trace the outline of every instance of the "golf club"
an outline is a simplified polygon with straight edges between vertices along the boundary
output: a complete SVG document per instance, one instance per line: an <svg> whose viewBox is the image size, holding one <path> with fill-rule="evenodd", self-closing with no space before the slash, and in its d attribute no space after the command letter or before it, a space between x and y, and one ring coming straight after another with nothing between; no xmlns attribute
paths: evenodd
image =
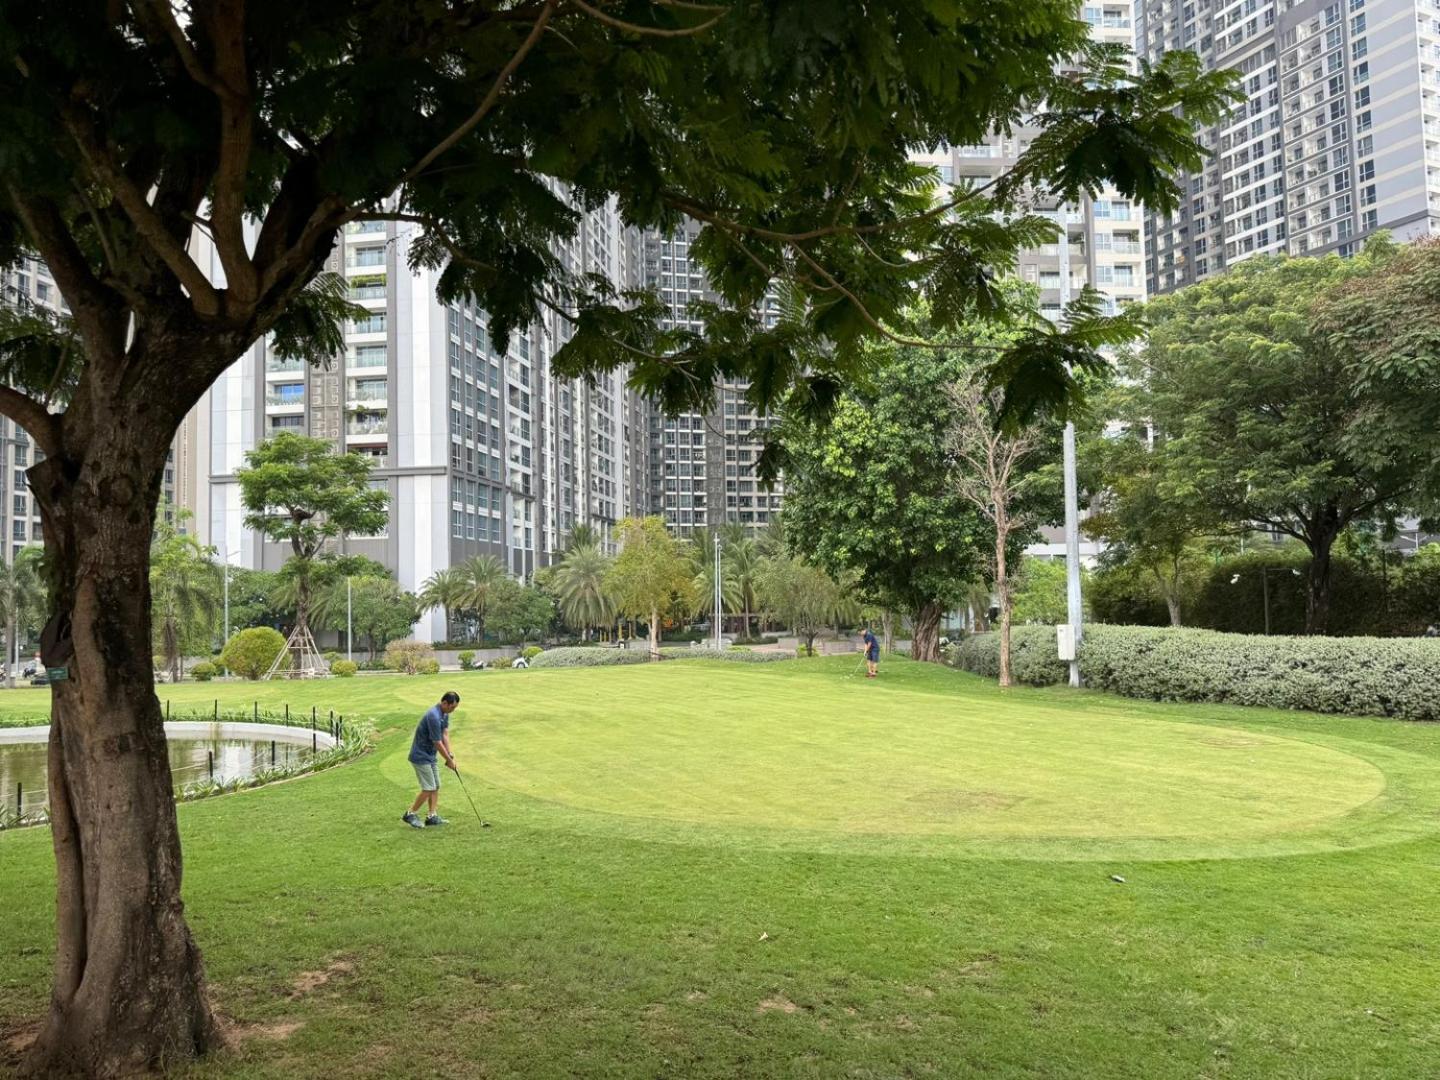
<svg viewBox="0 0 1440 1080"><path fill-rule="evenodd" d="M862 653L861 659L855 668L851 672L846 675L847 679L852 678L857 675L865 664L865 659Z"/></svg>
<svg viewBox="0 0 1440 1080"><path fill-rule="evenodd" d="M482 818L473 800L464 784L462 777L457 767L452 770L460 784L461 789L470 804L479 824L483 828L489 828L490 824Z"/></svg>

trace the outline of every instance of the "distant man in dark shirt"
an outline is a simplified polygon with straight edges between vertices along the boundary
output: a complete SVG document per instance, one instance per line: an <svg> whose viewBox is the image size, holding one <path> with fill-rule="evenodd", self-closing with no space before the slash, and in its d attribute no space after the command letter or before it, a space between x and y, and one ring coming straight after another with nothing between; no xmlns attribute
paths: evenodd
<svg viewBox="0 0 1440 1080"><path fill-rule="evenodd" d="M444 694L440 702L423 715L415 731L409 756L416 773L420 790L412 806L401 819L414 828L448 824L438 813L438 797L440 782L438 755L443 755L447 767L455 771L456 765L448 738L449 716L458 706L460 699L458 694L452 691ZM422 823L416 812L428 803L429 814Z"/></svg>
<svg viewBox="0 0 1440 1080"><path fill-rule="evenodd" d="M878 674L878 662L880 650L879 642L871 627L867 624L864 629L862 637L868 669L866 678L875 678Z"/></svg>

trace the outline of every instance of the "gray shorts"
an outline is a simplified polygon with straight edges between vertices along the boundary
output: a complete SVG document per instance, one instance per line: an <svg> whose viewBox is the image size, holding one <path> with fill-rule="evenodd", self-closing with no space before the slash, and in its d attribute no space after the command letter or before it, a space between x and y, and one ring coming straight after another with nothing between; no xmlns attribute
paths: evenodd
<svg viewBox="0 0 1440 1080"><path fill-rule="evenodd" d="M431 763L425 764L412 762L421 791L437 791L440 787L440 776L438 763Z"/></svg>

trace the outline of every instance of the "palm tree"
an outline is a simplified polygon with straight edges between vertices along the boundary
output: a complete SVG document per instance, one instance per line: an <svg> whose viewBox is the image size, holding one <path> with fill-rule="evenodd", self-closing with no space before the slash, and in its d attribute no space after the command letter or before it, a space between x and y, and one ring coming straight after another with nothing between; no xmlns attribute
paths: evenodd
<svg viewBox="0 0 1440 1080"><path fill-rule="evenodd" d="M719 620L722 627L725 613L737 611L740 607L741 594L734 575L728 567L728 556L722 540L721 555L721 612L715 612L715 534L708 529L697 533L692 555L695 568L694 589L698 597L694 613L710 615Z"/></svg>
<svg viewBox="0 0 1440 1080"><path fill-rule="evenodd" d="M465 585L464 574L460 568L453 567L435 572L422 585L419 599L425 611L442 608L445 616L447 641L453 632L453 612L460 607L460 601Z"/></svg>
<svg viewBox="0 0 1440 1080"><path fill-rule="evenodd" d="M568 624L581 628L587 638L591 629L612 622L616 612L616 603L606 582L613 560L604 554L596 543L583 546L573 546L559 565L555 578L555 587L561 611Z"/></svg>
<svg viewBox="0 0 1440 1080"><path fill-rule="evenodd" d="M745 538L731 545L726 553L728 557L727 576L733 579L737 590L738 606L742 614L741 637L751 637L751 620L757 606L758 580L762 558L758 545L753 539Z"/></svg>
<svg viewBox="0 0 1440 1080"><path fill-rule="evenodd" d="M568 553L577 549L587 547L600 548L602 536L592 525L581 523L574 526L570 531L566 539L562 553Z"/></svg>
<svg viewBox="0 0 1440 1080"><path fill-rule="evenodd" d="M7 626L8 663L18 660L18 643L21 629L39 621L48 606L48 592L41 570L43 548L29 545L16 554L12 564L0 564L0 614ZM9 680L12 687L17 673L12 667L9 673Z"/></svg>
<svg viewBox="0 0 1440 1080"><path fill-rule="evenodd" d="M486 607L497 585L508 577L503 563L496 556L480 555L462 563L458 569L461 579L455 602L457 606L475 618L479 643L483 644Z"/></svg>
<svg viewBox="0 0 1440 1080"><path fill-rule="evenodd" d="M178 682L182 674L182 658L186 641L199 636L211 637L218 604L219 568L210 560L211 550L203 547L193 535L179 532L171 523L161 520L157 525L151 549L151 593L154 624L160 640L160 649L170 670L172 682Z"/></svg>

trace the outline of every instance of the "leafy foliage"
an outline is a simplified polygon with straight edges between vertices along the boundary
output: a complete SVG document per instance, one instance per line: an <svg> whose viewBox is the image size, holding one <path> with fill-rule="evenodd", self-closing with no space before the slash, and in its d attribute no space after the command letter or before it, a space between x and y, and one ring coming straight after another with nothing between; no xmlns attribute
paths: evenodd
<svg viewBox="0 0 1440 1080"><path fill-rule="evenodd" d="M867 393L844 396L828 428L800 425L791 433L792 455L786 478L785 540L791 550L836 576L854 574L861 596L911 614L952 608L984 568L984 554L994 535L976 507L955 489L947 450L951 412L947 388L965 378L975 363L973 356L913 347L877 349L876 370Z"/></svg>
<svg viewBox="0 0 1440 1080"><path fill-rule="evenodd" d="M620 613L646 620L649 626L650 650L652 654L658 652L661 613L672 607L692 610L694 603L694 581L692 567L682 546L667 533L662 517L629 518L615 527L615 538L622 546L610 573L609 582Z"/></svg>
<svg viewBox="0 0 1440 1080"><path fill-rule="evenodd" d="M1376 286L1360 284L1371 274L1393 281L1388 249L1382 246L1354 259L1274 258L1247 260L1223 274L1146 305L1153 328L1145 348L1129 360L1125 372L1139 386L1139 406L1168 441L1165 470L1173 479L1166 501L1190 504L1226 523L1276 531L1299 539L1312 553L1306 629L1322 633L1329 623L1329 556L1336 539L1350 523L1371 519L1389 522L1404 511L1430 512L1440 494L1440 427L1414 423L1415 403L1434 391L1433 362L1427 355L1396 354L1385 362L1386 378L1376 378L1376 362L1356 353L1349 335L1334 331L1315 311L1317 300L1331 289L1354 304Z"/></svg>
<svg viewBox="0 0 1440 1080"><path fill-rule="evenodd" d="M385 648L384 661L386 669L412 675L421 673L426 662L434 659L434 650L429 644L413 640L398 640L389 642Z"/></svg>
<svg viewBox="0 0 1440 1080"><path fill-rule="evenodd" d="M285 638L275 629L268 627L254 627L237 632L226 644L222 652L222 663L227 670L250 680L258 680L267 673L275 660L285 650Z"/></svg>
<svg viewBox="0 0 1440 1080"><path fill-rule="evenodd" d="M193 535L178 530L189 514L181 511L175 523L158 516L151 547L151 581L152 623L157 644L174 681L180 681L182 657L187 653L209 652L212 646L221 585L219 567L212 561L213 549L203 547Z"/></svg>

